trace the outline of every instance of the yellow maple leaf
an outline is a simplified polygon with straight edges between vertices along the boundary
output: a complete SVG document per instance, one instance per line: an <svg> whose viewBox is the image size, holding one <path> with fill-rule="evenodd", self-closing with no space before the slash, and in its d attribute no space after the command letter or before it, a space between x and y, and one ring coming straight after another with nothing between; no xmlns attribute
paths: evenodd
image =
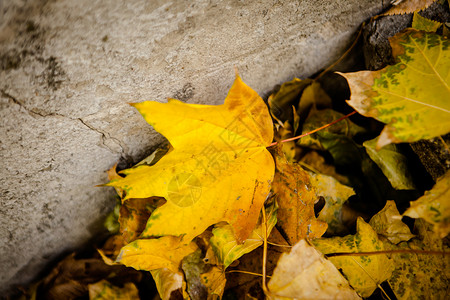
<svg viewBox="0 0 450 300"><path fill-rule="evenodd" d="M166 268L174 272L178 271L181 260L186 256L193 252L199 247L193 242L186 244L181 243L179 238L171 236L165 236L157 239L139 239L132 242L123 247L122 248L115 262L120 263L138 270L146 270L148 271L157 269Z"/></svg>
<svg viewBox="0 0 450 300"><path fill-rule="evenodd" d="M123 201L132 198L144 198L154 196L164 197L168 202L152 212L141 237L166 236L184 236L184 240L188 241L201 233L208 227L224 220L232 225L237 239L240 243L247 238L257 223L259 213L269 191L274 171L273 158L266 148L272 142L273 136L273 125L267 108L262 99L237 76L223 104L218 106L189 104L173 99L166 103L151 101L133 104L150 124L170 141L173 149L153 166L141 165L124 171L125 178L113 180L106 185L122 188L126 193Z"/></svg>

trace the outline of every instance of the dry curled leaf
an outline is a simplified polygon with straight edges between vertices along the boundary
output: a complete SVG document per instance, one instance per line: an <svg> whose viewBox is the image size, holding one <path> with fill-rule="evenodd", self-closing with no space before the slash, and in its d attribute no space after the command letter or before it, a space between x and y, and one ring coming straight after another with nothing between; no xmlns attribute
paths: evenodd
<svg viewBox="0 0 450 300"><path fill-rule="evenodd" d="M284 232L290 244L294 244L301 239L306 238L312 239L317 238L323 235L327 228L327 224L316 219L314 211L314 204L318 199L313 187L310 182L309 175L299 164L288 162L280 150L275 156L276 160L276 171L272 188L275 194L279 206L278 213L278 225Z"/></svg>
<svg viewBox="0 0 450 300"><path fill-rule="evenodd" d="M406 224L402 222L401 217L398 211L394 201L388 200L386 206L382 210L372 217L369 223L374 230L380 235L388 239L391 243L396 244L402 242L407 241L414 237Z"/></svg>

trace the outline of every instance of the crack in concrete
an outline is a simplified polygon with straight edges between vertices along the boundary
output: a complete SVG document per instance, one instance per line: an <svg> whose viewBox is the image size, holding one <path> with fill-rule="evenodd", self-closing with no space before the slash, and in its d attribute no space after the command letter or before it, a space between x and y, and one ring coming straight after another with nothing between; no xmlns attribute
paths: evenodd
<svg viewBox="0 0 450 300"><path fill-rule="evenodd" d="M9 99L14 103L18 105L26 111L29 115L37 117L59 117L71 119L71 118L66 116L62 114L54 113L45 113L28 108L24 103L2 89L1 92L2 96Z"/></svg>
<svg viewBox="0 0 450 300"><path fill-rule="evenodd" d="M73 121L80 122L84 126L90 130L94 131L101 135L102 139L102 146L104 147L113 153L117 153L120 154L121 158L128 163L133 161L131 157L127 153L128 148L123 142L116 138L112 136L107 132L97 128L89 124L81 118L72 118L68 116L61 114L52 112L50 113L45 113L28 108L24 103L12 95L8 93L3 89L0 90L2 96L8 99L25 110L30 116L37 117L56 117L65 118ZM106 144L108 140L119 146L120 151L115 150Z"/></svg>
<svg viewBox="0 0 450 300"><path fill-rule="evenodd" d="M121 159L123 159L128 162L132 161L131 157L127 154L127 147L123 142L116 138L112 136L107 132L91 125L81 118L77 118L77 120L81 122L84 126L98 133L102 136L102 144L113 153L117 153L119 152L111 148L111 147L106 144L106 140L110 140L114 143L119 146L120 150Z"/></svg>

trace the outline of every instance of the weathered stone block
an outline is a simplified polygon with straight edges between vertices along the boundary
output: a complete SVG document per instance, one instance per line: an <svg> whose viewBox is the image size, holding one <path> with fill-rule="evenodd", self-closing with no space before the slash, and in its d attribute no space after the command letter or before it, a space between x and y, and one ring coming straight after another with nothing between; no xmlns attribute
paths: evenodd
<svg viewBox="0 0 450 300"><path fill-rule="evenodd" d="M13 284L28 282L50 261L62 253L76 248L98 232L102 218L111 210L115 200L111 189L93 187L107 181L105 171L119 160L132 164L143 158L151 147L163 140L127 103L153 99L163 101L170 96L192 103L220 104L234 80L234 66L238 67L244 81L264 96L276 85L295 76L304 77L314 73L330 64L346 49L360 23L381 10L386 1L373 0L305 1L139 1L45 0L13 1L0 1L0 154L2 165L0 172L0 286L6 290Z"/></svg>

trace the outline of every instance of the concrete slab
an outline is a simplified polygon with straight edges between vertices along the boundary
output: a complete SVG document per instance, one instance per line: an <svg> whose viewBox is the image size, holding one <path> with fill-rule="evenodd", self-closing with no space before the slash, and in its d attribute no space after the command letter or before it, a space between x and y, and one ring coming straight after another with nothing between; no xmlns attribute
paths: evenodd
<svg viewBox="0 0 450 300"><path fill-rule="evenodd" d="M244 81L264 96L276 85L295 76L306 77L330 64L344 51L360 23L380 11L388 1L373 0L305 1L155 1L137 1L48 0L12 1L0 0L0 154L2 165L0 169L0 284L2 290L30 280L50 261L62 253L76 248L98 232L101 220L112 208L115 200L111 189L93 187L106 181L105 171L119 160L132 164L145 157L150 148L163 140L127 103L149 100L164 101L168 96L192 103L221 104L234 78L234 66L238 67Z"/></svg>

